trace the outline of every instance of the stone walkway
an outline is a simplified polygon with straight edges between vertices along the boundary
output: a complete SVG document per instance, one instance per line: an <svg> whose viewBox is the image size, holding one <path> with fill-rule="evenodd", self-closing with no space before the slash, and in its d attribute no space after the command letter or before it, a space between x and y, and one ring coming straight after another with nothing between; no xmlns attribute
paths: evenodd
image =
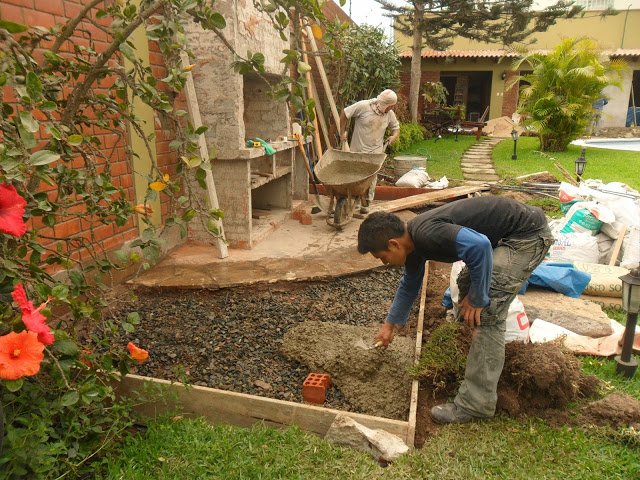
<svg viewBox="0 0 640 480"><path fill-rule="evenodd" d="M492 159L492 152L496 145L505 139L503 138L485 138L479 143L472 146L466 151L461 160L461 168L463 172L463 177L468 184L472 184L476 183L481 184L500 180L500 178L496 173Z"/></svg>

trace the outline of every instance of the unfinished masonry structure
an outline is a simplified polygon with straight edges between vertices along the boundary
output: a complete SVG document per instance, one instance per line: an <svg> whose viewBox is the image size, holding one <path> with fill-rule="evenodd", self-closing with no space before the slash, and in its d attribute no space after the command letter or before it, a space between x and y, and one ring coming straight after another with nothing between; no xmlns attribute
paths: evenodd
<svg viewBox="0 0 640 480"><path fill-rule="evenodd" d="M293 141L276 142L279 136L291 136L291 121L287 105L268 96L269 85L279 82L284 72L280 60L283 49L289 48L289 44L280 38L267 15L256 10L252 3L233 0L221 0L215 6L226 18L225 38L237 53L245 56L247 51L264 53L265 59L265 74L238 75L233 69L234 54L213 31L205 31L195 22L189 26L187 33L190 48L195 55L197 67L194 71L194 83L203 125L208 127L205 137L210 151L214 148L216 153L212 168L220 208L225 212L224 227L226 239L231 247L250 248L267 235L292 211L293 200L306 200L308 196L308 177L304 164L305 159ZM256 138L267 141L277 152L268 156L263 147L247 147L245 142ZM211 242L211 236L196 226L190 233L190 240ZM259 209L269 211L265 218L251 214Z"/></svg>

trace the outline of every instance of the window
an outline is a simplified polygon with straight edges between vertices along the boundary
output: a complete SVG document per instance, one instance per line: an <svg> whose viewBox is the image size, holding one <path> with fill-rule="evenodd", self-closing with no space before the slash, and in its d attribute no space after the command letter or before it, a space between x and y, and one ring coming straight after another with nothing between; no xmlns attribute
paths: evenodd
<svg viewBox="0 0 640 480"><path fill-rule="evenodd" d="M577 0L576 5L584 7L587 10L605 10L608 8L613 8L614 4L614 0Z"/></svg>

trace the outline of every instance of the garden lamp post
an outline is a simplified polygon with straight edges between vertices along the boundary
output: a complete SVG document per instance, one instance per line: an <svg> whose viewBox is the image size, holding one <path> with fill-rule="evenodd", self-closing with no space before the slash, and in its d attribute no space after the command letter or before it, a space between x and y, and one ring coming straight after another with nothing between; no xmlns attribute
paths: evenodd
<svg viewBox="0 0 640 480"><path fill-rule="evenodd" d="M512 160L516 160L517 158L517 151L516 153L517 145L518 133L514 126L511 132L511 136L514 142L514 150L513 154L511 158Z"/></svg>
<svg viewBox="0 0 640 480"><path fill-rule="evenodd" d="M575 161L575 165L576 181L580 183L580 178L584 172L586 165L587 162L585 157L586 153L586 148L582 148L582 150L581 154Z"/></svg>
<svg viewBox="0 0 640 480"><path fill-rule="evenodd" d="M455 142L457 142L459 141L458 136L460 129L460 122L457 122L455 125Z"/></svg>
<svg viewBox="0 0 640 480"><path fill-rule="evenodd" d="M615 357L617 364L616 371L629 379L633 377L638 365L637 360L633 359L631 354L635 336L635 329L638 319L638 314L640 310L640 264L628 274L621 277L623 288L622 307L627 313L627 318L625 330L623 337L622 350L621 355Z"/></svg>

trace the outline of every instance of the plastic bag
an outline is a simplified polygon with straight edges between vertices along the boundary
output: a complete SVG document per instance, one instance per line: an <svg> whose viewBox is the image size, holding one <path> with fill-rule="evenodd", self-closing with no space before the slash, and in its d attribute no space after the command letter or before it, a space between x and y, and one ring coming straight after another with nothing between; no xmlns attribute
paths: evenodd
<svg viewBox="0 0 640 480"><path fill-rule="evenodd" d="M426 183L430 181L430 178L424 167L416 167L409 171L399 178L395 185L399 187L408 187L419 188L423 187Z"/></svg>
<svg viewBox="0 0 640 480"><path fill-rule="evenodd" d="M622 259L619 266L630 269L636 268L640 262L640 227L636 225L633 225L625 236L622 248L623 252Z"/></svg>

